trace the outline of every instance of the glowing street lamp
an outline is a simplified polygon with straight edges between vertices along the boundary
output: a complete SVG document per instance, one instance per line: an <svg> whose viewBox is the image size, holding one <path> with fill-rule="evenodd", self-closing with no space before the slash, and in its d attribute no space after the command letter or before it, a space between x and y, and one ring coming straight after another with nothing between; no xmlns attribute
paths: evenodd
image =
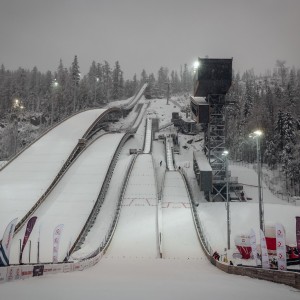
<svg viewBox="0 0 300 300"><path fill-rule="evenodd" d="M260 140L263 133L261 130L257 130L252 133L248 136L254 139L256 139L257 151L257 163L258 183L258 188L259 208L259 214L260 228L264 233L264 212L263 205L262 188L261 163L261 155Z"/></svg>
<svg viewBox="0 0 300 300"><path fill-rule="evenodd" d="M95 79L95 84L94 99L94 103L96 106L96 98L97 86L98 81L99 83L99 79L97 76Z"/></svg>
<svg viewBox="0 0 300 300"><path fill-rule="evenodd" d="M226 182L226 201L227 219L227 247L229 251L230 249L230 218L229 195L229 184L228 167L228 156L229 152L228 150L224 150L222 154L225 158L225 162Z"/></svg>
<svg viewBox="0 0 300 300"><path fill-rule="evenodd" d="M52 90L53 93L51 97L51 111L50 124L52 127L54 116L54 100L53 98L55 97L54 93L57 88L59 87L59 83L58 83L56 78L55 77L52 84L53 88L53 92Z"/></svg>
<svg viewBox="0 0 300 300"><path fill-rule="evenodd" d="M194 71L195 73L198 68L199 68L200 64L199 60L195 61L193 67L194 67Z"/></svg>

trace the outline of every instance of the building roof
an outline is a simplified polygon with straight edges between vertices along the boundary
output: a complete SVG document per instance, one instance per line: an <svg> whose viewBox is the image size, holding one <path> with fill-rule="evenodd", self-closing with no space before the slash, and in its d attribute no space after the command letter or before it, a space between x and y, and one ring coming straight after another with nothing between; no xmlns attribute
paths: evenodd
<svg viewBox="0 0 300 300"><path fill-rule="evenodd" d="M198 165L200 171L208 171L212 172L212 169L208 161L206 156L202 153L199 151L194 151L193 154L194 158L196 161Z"/></svg>

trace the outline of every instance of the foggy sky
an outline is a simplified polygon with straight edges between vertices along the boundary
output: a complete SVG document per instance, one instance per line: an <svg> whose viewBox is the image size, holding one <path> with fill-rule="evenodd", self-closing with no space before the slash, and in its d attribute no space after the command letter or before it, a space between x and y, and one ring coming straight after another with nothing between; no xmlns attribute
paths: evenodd
<svg viewBox="0 0 300 300"><path fill-rule="evenodd" d="M56 70L61 58L65 67L69 67L77 54L81 73L87 73L92 61L101 62L107 60L112 66L118 59L126 78L131 78L135 72L139 77L143 68L149 73L156 73L161 65L177 71L184 62L192 65L197 57L226 58L233 57L235 72L253 68L256 74L263 73L274 68L277 59L286 60L288 66L300 67L300 0L150 0L19 0L0 0L0 61L7 69L14 70L20 67L31 69L35 66L42 72Z"/></svg>

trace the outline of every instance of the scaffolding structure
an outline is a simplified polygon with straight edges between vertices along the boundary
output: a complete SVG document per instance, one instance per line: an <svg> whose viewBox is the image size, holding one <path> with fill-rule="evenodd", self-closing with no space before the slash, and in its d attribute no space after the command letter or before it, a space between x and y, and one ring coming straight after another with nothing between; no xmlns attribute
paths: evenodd
<svg viewBox="0 0 300 300"><path fill-rule="evenodd" d="M226 157L223 152L226 148L226 135L225 131L226 119L226 105L225 96L231 85L232 79L232 59L220 59L198 58L198 66L195 72L194 97L192 96L191 107L195 120L203 125L204 131L204 152L212 168L212 187L210 193L206 193L207 200L214 201L226 201L227 188L226 167ZM207 106L203 105L204 98ZM202 115L208 114L207 118ZM196 97L202 97L202 99Z"/></svg>

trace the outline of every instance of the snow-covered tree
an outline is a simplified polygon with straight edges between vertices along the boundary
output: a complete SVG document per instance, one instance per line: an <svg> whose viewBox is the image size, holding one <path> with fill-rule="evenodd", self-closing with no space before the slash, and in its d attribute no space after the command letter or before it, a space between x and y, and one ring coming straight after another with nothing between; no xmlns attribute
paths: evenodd
<svg viewBox="0 0 300 300"><path fill-rule="evenodd" d="M72 63L71 72L71 79L73 91L73 111L75 111L77 106L77 95L80 78L79 64L78 63L77 55L76 54Z"/></svg>

